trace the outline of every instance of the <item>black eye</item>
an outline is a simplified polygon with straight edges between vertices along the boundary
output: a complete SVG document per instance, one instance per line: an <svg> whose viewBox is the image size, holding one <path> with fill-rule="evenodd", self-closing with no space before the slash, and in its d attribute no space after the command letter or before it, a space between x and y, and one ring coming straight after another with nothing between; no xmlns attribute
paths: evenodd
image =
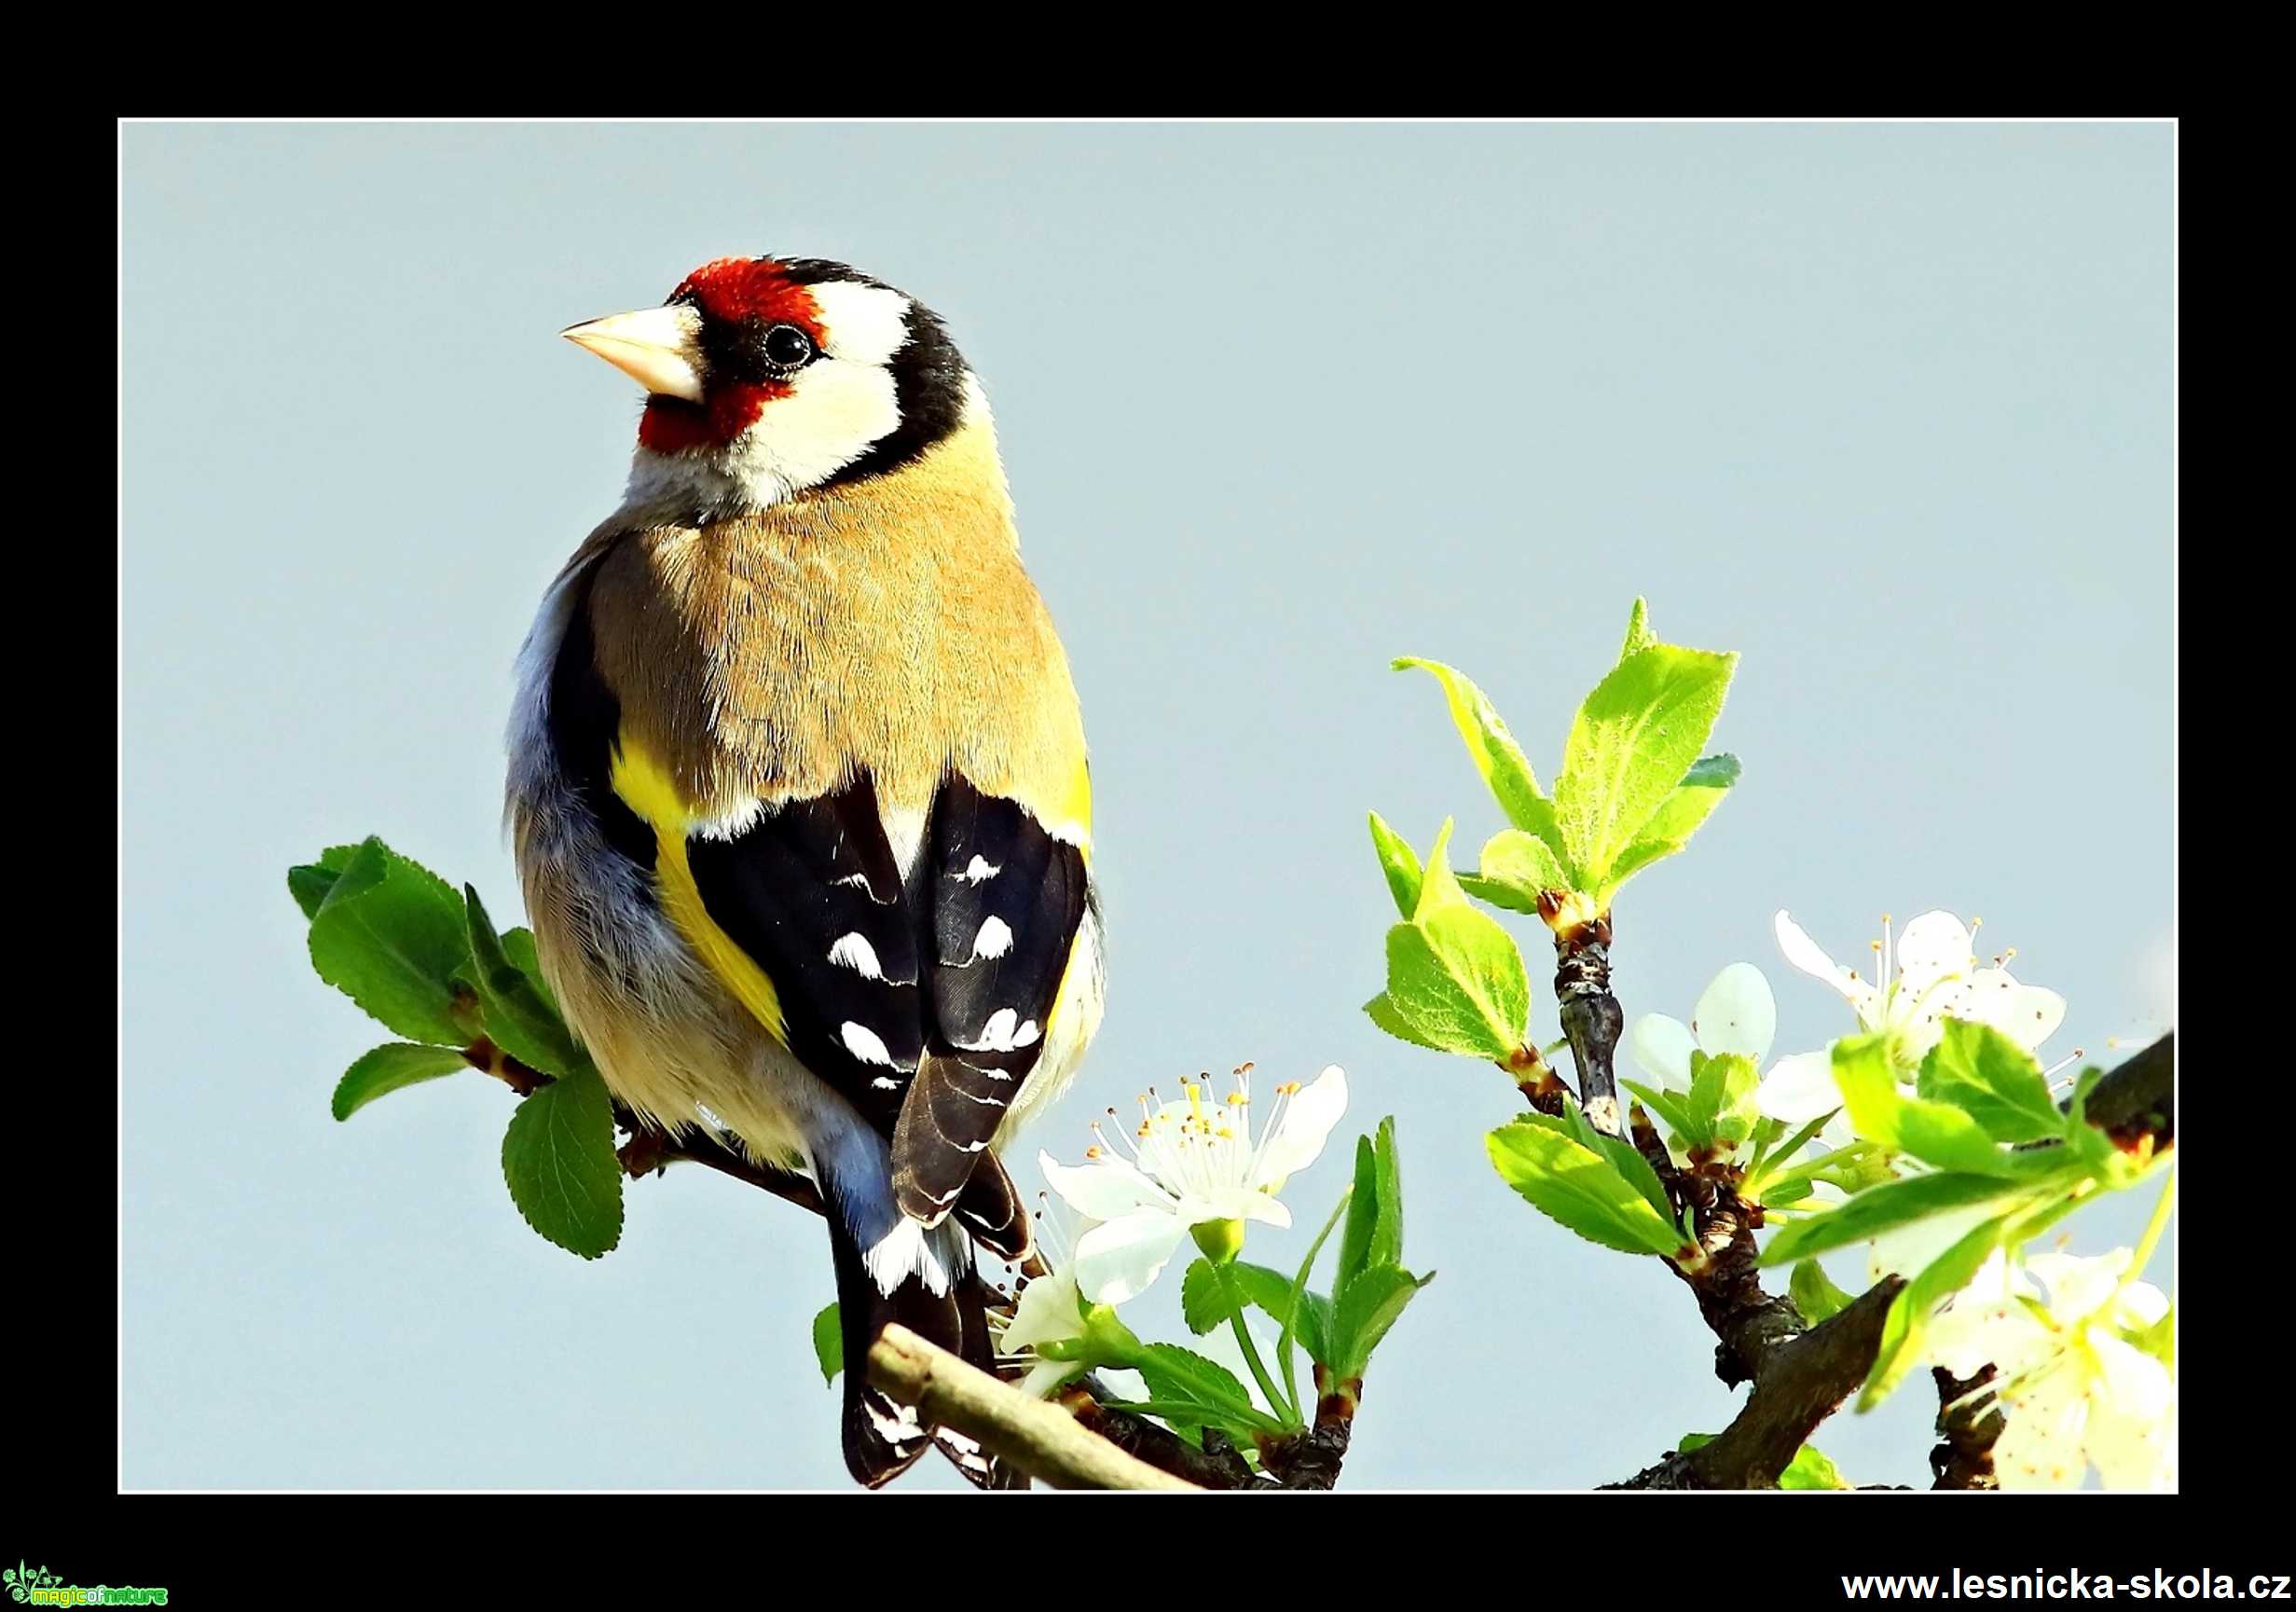
<svg viewBox="0 0 2296 1612"><path fill-rule="evenodd" d="M791 370L804 365L815 356L814 344L804 331L794 325L784 324L772 326L763 338L763 351L767 360L776 366Z"/></svg>

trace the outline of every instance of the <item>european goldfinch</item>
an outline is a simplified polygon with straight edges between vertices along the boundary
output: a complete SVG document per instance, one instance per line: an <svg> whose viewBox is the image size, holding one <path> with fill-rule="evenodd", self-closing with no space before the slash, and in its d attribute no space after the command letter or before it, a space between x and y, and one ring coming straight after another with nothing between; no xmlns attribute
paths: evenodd
<svg viewBox="0 0 2296 1612"><path fill-rule="evenodd" d="M1019 557L1014 515L984 393L937 316L889 285L834 262L763 257L718 260L690 274L662 307L596 320L563 333L648 390L624 503L581 544L549 590L521 655L510 738L509 818L540 964L615 1095L652 1126L704 1136L816 1180L827 1206L845 1343L843 1441L849 1470L871 1487L898 1475L935 1440L976 1482L1002 1481L980 1449L868 1388L861 1361L881 1325L894 1318L982 1365L992 1359L973 1244L1010 1261L1027 1251L1029 1219L997 1157L1001 1142L1066 1085L1102 1015L1102 976L1084 733L1064 648Z"/></svg>

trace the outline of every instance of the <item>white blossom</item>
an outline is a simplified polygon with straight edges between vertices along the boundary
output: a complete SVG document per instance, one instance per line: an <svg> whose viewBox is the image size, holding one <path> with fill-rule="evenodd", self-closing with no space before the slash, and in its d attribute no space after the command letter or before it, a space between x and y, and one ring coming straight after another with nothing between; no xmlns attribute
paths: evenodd
<svg viewBox="0 0 2296 1612"><path fill-rule="evenodd" d="M1080 1292L1093 1302L1123 1303L1148 1288L1192 1228L1208 1223L1257 1221L1287 1228L1290 1215L1276 1195L1288 1177L1315 1160L1344 1110L1347 1095L1344 1073L1328 1066L1313 1083L1278 1086L1276 1106L1257 1144L1250 1136L1249 1065L1237 1072L1238 1087L1220 1101L1207 1101L1205 1086L1184 1081L1185 1099L1154 1106L1142 1098L1143 1121L1122 1142L1128 1157L1120 1155L1102 1130L1081 1166L1067 1166L1041 1152L1038 1160L1050 1184L1077 1211L1099 1222L1078 1240L1075 1271Z"/></svg>

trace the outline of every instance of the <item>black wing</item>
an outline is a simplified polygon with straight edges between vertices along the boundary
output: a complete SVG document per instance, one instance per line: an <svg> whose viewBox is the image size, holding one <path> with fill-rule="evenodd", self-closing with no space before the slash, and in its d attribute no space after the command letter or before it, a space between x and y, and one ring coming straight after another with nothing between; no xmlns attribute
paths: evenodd
<svg viewBox="0 0 2296 1612"><path fill-rule="evenodd" d="M775 987L789 1048L892 1137L896 1191L903 1212L932 1225L953 1211L991 1247L1025 1247L1026 1219L1002 1172L974 1168L1038 1058L1085 906L1087 877L1080 849L1053 836L1018 803L981 792L952 772L937 792L914 863L903 879L887 839L873 782L865 773L836 793L767 809L733 834L688 839L687 862L709 918L758 965Z"/></svg>
<svg viewBox="0 0 2296 1612"><path fill-rule="evenodd" d="M920 982L920 930L884 828L873 782L866 774L836 793L766 809L739 833L722 838L691 837L686 845L689 868L709 917L756 963L772 984L782 1012L784 1042L806 1067L836 1086L883 1130L889 1131L926 1049L926 1007Z"/></svg>
<svg viewBox="0 0 2296 1612"><path fill-rule="evenodd" d="M918 867L933 869L929 941L923 952L928 1020L926 1050L893 1136L894 1187L903 1213L932 1225L955 1208L969 1226L976 1222L975 1164L1042 1053L1045 1032L1067 966L1087 898L1087 873L1079 847L1055 838L1016 801L981 794L963 778L951 774L938 793Z"/></svg>

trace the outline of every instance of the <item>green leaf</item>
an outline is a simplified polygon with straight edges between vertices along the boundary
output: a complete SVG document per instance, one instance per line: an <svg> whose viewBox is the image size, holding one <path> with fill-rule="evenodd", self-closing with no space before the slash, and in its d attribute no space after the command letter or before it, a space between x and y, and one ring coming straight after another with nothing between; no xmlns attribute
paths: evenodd
<svg viewBox="0 0 2296 1612"><path fill-rule="evenodd" d="M1586 699L1574 719L1554 799L1564 860L1577 871L1583 888L1598 889L1611 882L1613 866L1698 760L1721 710L1738 656L1659 644L1642 649L1623 659Z"/></svg>
<svg viewBox="0 0 2296 1612"><path fill-rule="evenodd" d="M340 846L327 848L316 863L293 866L288 871L288 889L308 921L312 918L337 880L344 868L360 848L356 846Z"/></svg>
<svg viewBox="0 0 2296 1612"><path fill-rule="evenodd" d="M320 976L405 1040L461 1046L470 1037L455 1013L456 976L471 957L461 902L444 881L371 837L351 854L315 911L309 934L309 956Z"/></svg>
<svg viewBox="0 0 2296 1612"><path fill-rule="evenodd" d="M1782 1491L1849 1490L1854 1487L1839 1471L1834 1463L1813 1445L1804 1444L1778 1480L1778 1488Z"/></svg>
<svg viewBox="0 0 2296 1612"><path fill-rule="evenodd" d="M1496 920L1468 903L1443 859L1451 826L1447 820L1426 864L1419 901L1409 920L1391 927L1386 943L1387 989L1366 1009L1380 1026L1406 1040L1447 1052L1504 1062L1523 1044L1530 1009L1530 986L1523 961L1515 942Z"/></svg>
<svg viewBox="0 0 2296 1612"><path fill-rule="evenodd" d="M1364 1010L1379 1028L1398 1040L1431 1050L1447 1053L1454 1051L1453 1047L1432 1038L1429 1033L1422 1029L1383 992L1364 1004Z"/></svg>
<svg viewBox="0 0 2296 1612"><path fill-rule="evenodd" d="M1281 1327L1287 1324L1311 1358L1327 1366L1334 1364L1333 1328L1333 1306L1330 1299L1311 1290L1304 1293L1300 1314L1295 1318L1289 1315L1295 1277L1260 1265L1238 1261L1228 1269L1247 1301L1270 1316Z"/></svg>
<svg viewBox="0 0 2296 1612"><path fill-rule="evenodd" d="M540 965L533 935L529 930L519 926L504 932L502 937L502 948L509 959L527 976L536 991L556 1013L562 1017L562 1012Z"/></svg>
<svg viewBox="0 0 2296 1612"><path fill-rule="evenodd" d="M378 1096L471 1067L458 1050L406 1043L389 1043L371 1050L353 1063L337 1084L332 1099L332 1114L339 1123Z"/></svg>
<svg viewBox="0 0 2296 1612"><path fill-rule="evenodd" d="M1933 1171L1863 1190L1838 1206L1786 1225L1766 1245L1758 1263L1766 1267L1790 1264L1817 1254L1872 1238L1899 1226L1971 1205L2028 1194L2029 1187L1994 1176Z"/></svg>
<svg viewBox="0 0 2296 1612"><path fill-rule="evenodd" d="M1158 1343L1146 1346L1131 1362L1148 1384L1151 1399L1189 1401L1219 1412L1222 1419L1216 1424L1248 1446L1253 1429L1272 1426L1269 1418L1253 1404L1249 1393L1235 1376L1220 1364L1173 1343ZM1175 1426L1189 1425L1175 1421Z"/></svg>
<svg viewBox="0 0 2296 1612"><path fill-rule="evenodd" d="M1585 1116L1581 1107L1566 1093L1562 1098L1563 1113L1560 1119L1565 1134L1580 1145L1604 1157L1663 1219L1672 1219L1673 1209L1654 1167L1629 1140L1599 1132Z"/></svg>
<svg viewBox="0 0 2296 1612"><path fill-rule="evenodd" d="M1188 1268L1182 1283L1184 1320L1193 1334L1204 1335L1237 1314L1236 1306L1217 1271L1208 1260L1199 1257Z"/></svg>
<svg viewBox="0 0 2296 1612"><path fill-rule="evenodd" d="M1732 1148L1748 1139L1759 1116L1753 1101L1760 1073L1752 1060L1738 1054L1709 1054L1694 1048L1691 1058L1693 1080L1688 1105L1718 1144Z"/></svg>
<svg viewBox="0 0 2296 1612"><path fill-rule="evenodd" d="M2175 1308L2173 1302L2160 1319L2149 1327L2129 1334L2127 1341L2134 1346L2157 1358L2173 1370L2176 1362Z"/></svg>
<svg viewBox="0 0 2296 1612"><path fill-rule="evenodd" d="M843 1343L839 1303L833 1302L817 1314L812 1322L812 1339L818 1363L827 1385L832 1383L843 1368Z"/></svg>
<svg viewBox="0 0 2296 1612"><path fill-rule="evenodd" d="M1741 770L1735 756L1720 754L1699 759L1682 781L1662 799L1657 810L1613 863L1602 890L1597 893L1598 906L1607 907L1616 890L1643 867L1679 852L1738 780Z"/></svg>
<svg viewBox="0 0 2296 1612"><path fill-rule="evenodd" d="M1711 1147L1713 1141L1710 1118L1703 1116L1691 1105L1686 1095L1632 1081L1623 1080L1619 1082L1659 1116L1676 1141L1685 1151Z"/></svg>
<svg viewBox="0 0 2296 1612"><path fill-rule="evenodd" d="M1379 1222L1378 1162L1375 1144L1369 1136L1357 1137L1354 1176L1333 1286L1334 1299L1343 1295L1348 1285L1371 1263L1373 1244Z"/></svg>
<svg viewBox="0 0 2296 1612"><path fill-rule="evenodd" d="M1573 879L1546 841L1516 828L1502 831L1486 843L1480 854L1479 874L1460 879L1468 893L1500 906L1521 913L1536 915L1541 891L1571 889Z"/></svg>
<svg viewBox="0 0 2296 1612"><path fill-rule="evenodd" d="M1470 680L1443 663L1406 656L1393 663L1395 669L1419 668L1433 674L1441 684L1453 721L1480 776L1512 823L1561 849L1553 804L1547 800L1526 756L1485 696Z"/></svg>
<svg viewBox="0 0 2296 1612"><path fill-rule="evenodd" d="M1337 1360L1331 1369L1343 1382L1362 1376L1372 1354L1413 1296L1433 1278L1433 1273L1421 1278L1395 1264L1374 1264L1355 1279L1338 1302L1335 1324Z"/></svg>
<svg viewBox="0 0 2296 1612"><path fill-rule="evenodd" d="M1620 662L1658 643L1658 639L1649 624L1646 599L1638 596L1631 606L1629 621L1619 657Z"/></svg>
<svg viewBox="0 0 2296 1612"><path fill-rule="evenodd" d="M524 968L508 955L475 889L464 886L468 943L487 1027L493 1040L513 1057L553 1076L564 1076L588 1063L573 1041L571 1034Z"/></svg>
<svg viewBox="0 0 2296 1612"><path fill-rule="evenodd" d="M1368 813L1369 829L1382 868L1399 913L1407 921L1412 915L1420 900L1423 875L1420 861L1410 845L1393 831L1377 811Z"/></svg>
<svg viewBox="0 0 2296 1612"><path fill-rule="evenodd" d="M1899 1086L1883 1035L1868 1035L1837 1040L1833 1049L1831 1068L1856 1133L1945 1170L2032 1179L2065 1173L2068 1167L2062 1150L2012 1151L2000 1147L1969 1112L1946 1103L1904 1097Z"/></svg>
<svg viewBox="0 0 2296 1612"><path fill-rule="evenodd" d="M623 1171L614 1149L612 1104L601 1077L587 1067L537 1089L521 1102L509 1123L502 1149L503 1171L512 1197L529 1224L544 1238L586 1259L598 1258L617 1245L623 1221Z"/></svg>
<svg viewBox="0 0 2296 1612"><path fill-rule="evenodd" d="M1795 1265L1790 1282L1789 1296L1809 1325L1815 1327L1848 1306L1853 1297L1834 1284L1814 1259L1806 1259Z"/></svg>
<svg viewBox="0 0 2296 1612"><path fill-rule="evenodd" d="M1398 1262L1402 1252L1403 1215L1398 1160L1392 1115L1382 1120L1374 1134L1357 1137L1354 1173L1332 1290L1335 1303L1342 1300L1353 1282L1371 1266Z"/></svg>
<svg viewBox="0 0 2296 1612"><path fill-rule="evenodd" d="M1919 1345L1935 1310L1943 1302L1967 1285L2020 1217L2020 1209L2013 1209L1973 1229L1910 1280L1897 1295L1885 1320L1876 1357L1856 1406L1860 1412L1870 1410L1887 1397L1919 1360Z"/></svg>
<svg viewBox="0 0 2296 1612"><path fill-rule="evenodd" d="M2032 1054L1998 1030L1980 1024L1949 1018L1942 1021L1943 1037L1923 1061L1916 1088L1921 1097L1957 1107L1970 1114L1994 1141L2013 1144L2063 1137L2068 1121L2052 1097L2045 1076Z"/></svg>
<svg viewBox="0 0 2296 1612"><path fill-rule="evenodd" d="M1501 1178L1543 1212L1588 1240L1626 1252L1673 1256L1684 1247L1681 1233L1607 1157L1565 1135L1565 1122L1530 1113L1490 1132L1486 1147Z"/></svg>

